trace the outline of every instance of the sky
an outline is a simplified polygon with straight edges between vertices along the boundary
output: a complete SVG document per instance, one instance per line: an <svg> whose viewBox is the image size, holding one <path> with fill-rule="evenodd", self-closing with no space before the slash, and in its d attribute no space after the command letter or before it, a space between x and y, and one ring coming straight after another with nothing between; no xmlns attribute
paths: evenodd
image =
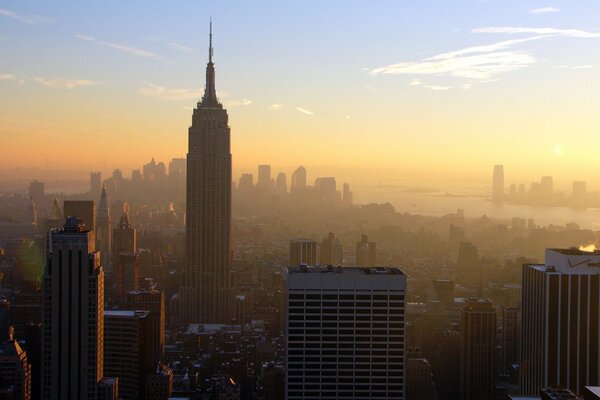
<svg viewBox="0 0 600 400"><path fill-rule="evenodd" d="M509 183L553 175L558 184L584 178L590 187L600 187L597 150L600 146L600 2L594 0L361 1L129 1L125 2L77 1L46 2L0 0L0 171L8 174L16 168L60 169L81 171L122 169L127 174L152 158L165 161L185 155L192 110L202 95L207 58L209 20L212 16L218 94L230 117L235 178L245 171L254 172L257 164L272 164L274 169L289 172L300 163L322 174L392 180L398 178L490 182L493 164L504 164Z"/></svg>

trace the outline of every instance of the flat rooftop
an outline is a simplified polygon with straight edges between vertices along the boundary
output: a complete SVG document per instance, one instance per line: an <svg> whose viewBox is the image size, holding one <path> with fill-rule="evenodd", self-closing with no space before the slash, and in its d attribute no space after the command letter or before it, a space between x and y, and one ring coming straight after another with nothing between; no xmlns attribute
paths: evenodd
<svg viewBox="0 0 600 400"><path fill-rule="evenodd" d="M405 275L399 268L395 267L344 267L322 266L316 266L300 265L293 267L288 267L286 271L290 274L308 274L312 273L317 274L345 274L368 275Z"/></svg>

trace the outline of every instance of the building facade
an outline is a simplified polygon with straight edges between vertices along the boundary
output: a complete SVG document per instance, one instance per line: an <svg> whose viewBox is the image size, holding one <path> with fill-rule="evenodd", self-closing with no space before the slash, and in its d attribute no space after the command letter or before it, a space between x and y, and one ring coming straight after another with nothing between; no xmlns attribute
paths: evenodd
<svg viewBox="0 0 600 400"><path fill-rule="evenodd" d="M406 277L398 268L347 268L296 266L287 268L286 279L286 361L286 399L403 399L405 384L405 336L404 332L405 320Z"/></svg>

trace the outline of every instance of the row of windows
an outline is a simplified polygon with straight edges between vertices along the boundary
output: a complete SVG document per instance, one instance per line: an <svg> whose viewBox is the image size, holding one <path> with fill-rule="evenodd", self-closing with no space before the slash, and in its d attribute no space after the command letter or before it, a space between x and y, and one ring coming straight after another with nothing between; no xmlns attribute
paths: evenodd
<svg viewBox="0 0 600 400"><path fill-rule="evenodd" d="M376 356L387 355L393 356L404 355L404 350L328 350L324 349L322 350L288 350L288 355L294 356L295 355L338 355L342 356L363 355L372 355Z"/></svg>
<svg viewBox="0 0 600 400"><path fill-rule="evenodd" d="M359 363L363 362L382 363L401 363L404 359L401 357L336 357L289 357L288 360L290 362L310 362L333 363L352 363L354 362ZM330 368L330 365L323 365L323 368Z"/></svg>
<svg viewBox="0 0 600 400"><path fill-rule="evenodd" d="M401 377L392 378L366 377L362 377L363 375L360 377L293 377L288 377L288 383L317 383L321 382L326 383L376 383L399 384L403 383L403 378Z"/></svg>
<svg viewBox="0 0 600 400"><path fill-rule="evenodd" d="M401 339L392 343L368 343L370 342L362 343L357 342L339 343L334 342L318 343L311 342L299 343L294 342L288 344L288 349L298 349L300 348L317 349L321 348L321 345L324 349L341 348L363 348L386 349L392 346L401 346L404 344L402 339Z"/></svg>
<svg viewBox="0 0 600 400"><path fill-rule="evenodd" d="M299 315L289 315L288 319L292 321L296 321L305 319L308 320L324 320L328 321L341 320L348 320L367 321L371 320L376 321L388 321L388 315L359 315L355 314L349 315L307 315L301 314ZM389 321L404 321L404 315L389 315Z"/></svg>
<svg viewBox="0 0 600 400"><path fill-rule="evenodd" d="M404 399L402 391L389 391L384 393L354 392L343 391L339 392L326 392L316 393L312 392L306 393L299 391L288 391L288 399L292 400L296 399L307 400L320 400L323 398L330 398L340 400L346 399L351 400L358 398L370 399L374 400L379 399L389 399L400 400Z"/></svg>
<svg viewBox="0 0 600 400"><path fill-rule="evenodd" d="M363 309L359 308L350 308L346 309L342 308L289 308L289 315L296 314L354 314L404 314L404 310L400 308L393 309L389 308L378 308L380 309L366 308Z"/></svg>
<svg viewBox="0 0 600 400"><path fill-rule="evenodd" d="M299 328L303 327L312 328L317 328L321 327L328 328L334 328L339 326L341 328L387 328L388 326L391 328L403 328L405 323L399 322L332 322L289 322L288 325L291 328Z"/></svg>
<svg viewBox="0 0 600 400"><path fill-rule="evenodd" d="M372 300L404 300L404 295L392 295L376 294L372 295L368 294L356 294L358 295L350 294L312 294L290 293L288 298L291 300L305 299L312 300L318 300L322 299L329 300L334 300L338 299L343 300Z"/></svg>
<svg viewBox="0 0 600 400"><path fill-rule="evenodd" d="M378 377L388 376L400 378L404 376L403 365L397 365L395 366L391 366L387 369L381 369L376 371L372 371L366 366L358 366L353 370L320 370L316 368L311 370L291 369L288 372L288 376L338 376L336 377L345 376L364 376L370 373L376 373Z"/></svg>
<svg viewBox="0 0 600 400"><path fill-rule="evenodd" d="M291 335L297 334L304 335L302 334L313 335L357 335L389 335L398 334L402 335L405 331L402 329L372 329L374 330L366 329L328 329L289 329L288 333Z"/></svg>
<svg viewBox="0 0 600 400"><path fill-rule="evenodd" d="M356 301L358 302L352 301L309 301L295 300L288 303L289 307L302 307L305 305L311 307L311 306L318 307L386 307L404 307L404 301Z"/></svg>
<svg viewBox="0 0 600 400"><path fill-rule="evenodd" d="M305 385L291 384L287 386L289 390L296 390L300 389L307 390L360 390L381 391L392 390L401 390L403 389L402 385L340 385L317 385L309 384Z"/></svg>

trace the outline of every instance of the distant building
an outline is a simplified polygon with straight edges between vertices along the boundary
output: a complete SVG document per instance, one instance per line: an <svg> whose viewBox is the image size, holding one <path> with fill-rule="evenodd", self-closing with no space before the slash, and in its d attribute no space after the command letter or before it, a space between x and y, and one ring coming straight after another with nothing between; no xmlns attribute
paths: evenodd
<svg viewBox="0 0 600 400"><path fill-rule="evenodd" d="M495 165L493 173L492 194L492 199L496 202L500 202L504 200L504 169L503 165Z"/></svg>
<svg viewBox="0 0 600 400"><path fill-rule="evenodd" d="M93 232L95 241L96 227L96 210L94 201L82 200L65 200L63 208L65 218L72 217L77 217L81 218L82 222L85 226L85 229Z"/></svg>
<svg viewBox="0 0 600 400"><path fill-rule="evenodd" d="M251 192L254 187L253 179L253 175L248 173L244 173L246 174L242 174L239 180L238 186L238 190L242 192Z"/></svg>
<svg viewBox="0 0 600 400"><path fill-rule="evenodd" d="M127 301L126 308L132 310L146 310L150 312L148 319L150 324L150 328L146 333L148 337L148 345L150 350L148 362L152 365L159 364L164 352L165 332L165 309L164 292L157 290L134 290L127 293Z"/></svg>
<svg viewBox="0 0 600 400"><path fill-rule="evenodd" d="M435 383L433 377L432 368L429 362L419 351L411 350L408 351L406 365L406 399L433 400L437 400L437 396L435 388Z"/></svg>
<svg viewBox="0 0 600 400"><path fill-rule="evenodd" d="M152 371L153 365L150 361L151 355L148 340L148 332L151 328L148 316L150 312L145 310L129 311L111 311L104 311L104 375L119 378L119 398L126 400L136 400L144 397L145 391L146 376Z"/></svg>
<svg viewBox="0 0 600 400"><path fill-rule="evenodd" d="M117 257L113 272L112 279L115 285L115 294L120 304L124 303L129 292L138 289L140 284L140 258L138 254L129 252L121 251Z"/></svg>
<svg viewBox="0 0 600 400"><path fill-rule="evenodd" d="M519 350L520 328L520 310L516 307L504 307L502 313L502 366L504 373L508 374L511 370L512 366L519 363Z"/></svg>
<svg viewBox="0 0 600 400"><path fill-rule="evenodd" d="M265 193L269 193L272 191L271 170L271 165L258 165L258 180L257 185L260 191Z"/></svg>
<svg viewBox="0 0 600 400"><path fill-rule="evenodd" d="M470 242L461 242L459 246L457 263L459 271L470 273L475 273L477 269L480 260L479 253L477 247Z"/></svg>
<svg viewBox="0 0 600 400"><path fill-rule="evenodd" d="M600 316L600 252L586 252L575 249L547 249L545 253L545 265L523 265L521 347L520 378L520 394L537 394L542 388L559 386L570 390L579 395L583 395L585 386L598 386L600 382L599 376L600 366L599 330Z"/></svg>
<svg viewBox="0 0 600 400"><path fill-rule="evenodd" d="M96 218L96 247L99 252L100 250L100 261L105 273L111 273L111 224L110 211L108 204L106 189L104 186L102 190L98 205L98 212Z"/></svg>
<svg viewBox="0 0 600 400"><path fill-rule="evenodd" d="M336 236L334 232L330 232L327 237L322 240L320 248L320 264L325 266L328 265L339 266L343 265L343 249L341 241Z"/></svg>
<svg viewBox="0 0 600 400"><path fill-rule="evenodd" d="M102 187L102 183L101 172L97 171L99 172L91 172L90 175L90 198L95 199L99 198L101 194Z"/></svg>
<svg viewBox="0 0 600 400"><path fill-rule="evenodd" d="M158 364L155 372L148 375L146 379L145 388L145 400L169 400L170 397L173 390L173 371L167 366L162 364Z"/></svg>
<svg viewBox="0 0 600 400"><path fill-rule="evenodd" d="M405 399L405 393L405 311L406 277L398 268L345 268L302 266L287 267L286 280L286 356L287 360L285 398L289 400L318 398L355 399Z"/></svg>
<svg viewBox="0 0 600 400"><path fill-rule="evenodd" d="M496 359L496 312L491 302L483 299L468 299L461 313L460 365L460 400L495 400Z"/></svg>
<svg viewBox="0 0 600 400"><path fill-rule="evenodd" d="M301 264L313 265L317 265L317 242L313 240L309 239L292 239L290 242L290 266L297 266Z"/></svg>
<svg viewBox="0 0 600 400"><path fill-rule="evenodd" d="M368 267L377 265L376 258L376 242L369 242L367 235L361 235L361 240L356 243L356 265L362 267Z"/></svg>
<svg viewBox="0 0 600 400"><path fill-rule="evenodd" d="M44 198L45 194L45 184L36 180L35 180L30 183L29 192L30 199L31 197L35 203L41 204Z"/></svg>
<svg viewBox="0 0 600 400"><path fill-rule="evenodd" d="M68 217L64 229L51 234L52 247L44 269L43 284L42 397L47 400L72 399L98 399L99 384L103 377L104 321L104 273L100 263L100 256L95 250L95 241L93 233L86 229L80 218ZM82 202L87 205L94 202Z"/></svg>
<svg viewBox="0 0 600 400"><path fill-rule="evenodd" d="M352 204L353 202L353 194L351 190L350 192L350 187L348 183L344 183L343 186L342 200L346 203L348 204Z"/></svg>
<svg viewBox="0 0 600 400"><path fill-rule="evenodd" d="M286 177L285 173L281 172L277 175L275 186L275 191L278 195L283 196L287 194L287 184Z"/></svg>
<svg viewBox="0 0 600 400"><path fill-rule="evenodd" d="M305 168L303 166L299 166L292 174L291 189L292 192L299 190L302 190L306 188L307 177L307 173Z"/></svg>
<svg viewBox="0 0 600 400"><path fill-rule="evenodd" d="M587 203L587 198L586 181L574 181L572 185L572 201L573 205L580 208L584 208Z"/></svg>
<svg viewBox="0 0 600 400"><path fill-rule="evenodd" d="M137 249L137 235L136 228L131 225L128 213L123 212L118 225L112 232L112 242L113 262L114 266L118 264L118 260L120 252L132 253L136 253Z"/></svg>
<svg viewBox="0 0 600 400"><path fill-rule="evenodd" d="M21 348L19 344L14 338L14 331L11 327L8 340L1 345L0 352L0 393L10 393L10 397L4 397L0 395L1 398L6 398L24 400L31 400L31 382L32 378L31 367L28 360L27 353Z"/></svg>

